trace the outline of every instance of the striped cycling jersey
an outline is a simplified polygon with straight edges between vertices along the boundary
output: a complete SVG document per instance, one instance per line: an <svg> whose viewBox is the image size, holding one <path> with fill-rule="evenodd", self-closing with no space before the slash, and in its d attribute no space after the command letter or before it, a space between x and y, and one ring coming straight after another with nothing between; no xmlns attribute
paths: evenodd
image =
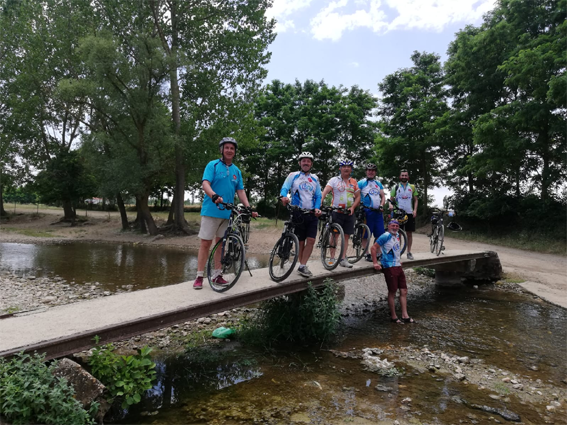
<svg viewBox="0 0 567 425"><path fill-rule="evenodd" d="M361 192L361 202L365 207L378 209L381 205L381 190L383 190L383 185L379 181L375 180L371 180L364 178L358 182L358 186Z"/></svg>
<svg viewBox="0 0 567 425"><path fill-rule="evenodd" d="M319 209L321 205L321 187L317 176L310 173L305 173L301 171L297 171L289 174L284 183L280 192L280 196L283 197L287 196L290 191L291 193L291 204L306 209Z"/></svg>
<svg viewBox="0 0 567 425"><path fill-rule="evenodd" d="M399 232L394 235L389 232L386 232L377 239L376 243L380 246L382 254L381 261L382 267L387 268L399 266L401 265L400 258L401 248L401 244L399 236Z"/></svg>

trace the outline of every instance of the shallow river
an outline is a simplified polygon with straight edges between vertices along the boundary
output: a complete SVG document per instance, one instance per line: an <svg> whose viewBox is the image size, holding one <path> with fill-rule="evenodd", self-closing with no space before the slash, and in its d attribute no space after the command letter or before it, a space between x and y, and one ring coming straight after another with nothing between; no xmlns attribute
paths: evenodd
<svg viewBox="0 0 567 425"><path fill-rule="evenodd" d="M248 350L233 342L223 344L224 350L204 353L195 350L189 354L158 360L159 381L143 400L126 415L115 419L115 423L187 424L207 423L216 424L261 423L285 424L294 423L328 424L332 423L389 424L396 418L403 423L425 424L494 423L507 423L501 416L472 409L459 402L462 398L469 403L507 409L519 414L524 424L565 423L565 415L546 416L546 400L526 402L517 397L509 384L497 382L497 391L479 390L477 385L460 382L449 376L420 371L402 363L396 365L405 369L403 377L386 378L364 370L359 360L337 357L325 349L309 349L292 345L270 353ZM390 348L415 347L483 360L482 365L511 372L518 378L538 380L557 387L564 392L567 373L565 347L567 323L566 311L524 295L481 287L481 289L445 290L431 287L421 299L410 299L411 309L420 323L415 325L397 325L387 322L384 310L376 311L370 307L365 314L343 317L343 331L339 341L326 348L347 352L368 347ZM374 389L379 384L394 388L386 393ZM498 395L498 400L490 398L489 394ZM412 398L410 404L401 400ZM503 376L494 376L499 382Z"/></svg>
<svg viewBox="0 0 567 425"><path fill-rule="evenodd" d="M163 286L195 279L197 264L197 252L189 250L185 251L162 247L158 248L143 245L123 244L107 244L77 243L40 245L12 243L0 243L0 268L11 271L19 275L52 276L58 275L70 282L81 283L98 281L104 289L112 291L124 285L133 285L132 290ZM249 267L253 269L267 266L267 256L252 256L247 257Z"/></svg>

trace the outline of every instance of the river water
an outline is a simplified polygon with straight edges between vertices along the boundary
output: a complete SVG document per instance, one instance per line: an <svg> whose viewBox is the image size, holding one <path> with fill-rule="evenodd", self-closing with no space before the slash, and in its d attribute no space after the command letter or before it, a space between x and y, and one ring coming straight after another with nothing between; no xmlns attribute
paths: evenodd
<svg viewBox="0 0 567 425"><path fill-rule="evenodd" d="M59 276L70 282L78 284L97 281L104 290L114 291L124 285L132 285L132 290L151 288L184 282L195 278L197 266L197 251L129 244L79 243L74 242L61 244L42 244L0 243L0 268L14 272L18 275ZM267 266L268 255L247 255L248 266L253 269Z"/></svg>
<svg viewBox="0 0 567 425"><path fill-rule="evenodd" d="M566 396L564 380L567 376L565 344L567 324L567 311L521 294L489 288L450 290L431 287L417 299L410 298L411 309L419 320L417 325L398 325L387 322L384 307L343 318L341 335L338 340L326 347L309 348L291 345L270 351L252 350L235 342L223 343L219 349L203 352L194 349L185 354L158 359L158 382L128 414L115 416L115 423L172 424L308 423L315 424L391 424L395 418L402 423L420 424L499 423L507 422L498 415L472 409L460 401L509 410L519 415L525 424L566 423L565 414L546 417L546 400L539 398L527 401L507 383L501 382L500 370L519 380L556 386L559 399ZM478 385L460 382L449 375L430 373L403 362L396 362L396 366L405 370L403 376L388 378L364 370L359 359L336 357L329 349L345 352L357 352L367 347L384 349L391 360L397 350L419 351L426 347L432 351L473 358L482 367L496 370L494 390L479 389ZM379 384L393 390L385 393L374 389Z"/></svg>

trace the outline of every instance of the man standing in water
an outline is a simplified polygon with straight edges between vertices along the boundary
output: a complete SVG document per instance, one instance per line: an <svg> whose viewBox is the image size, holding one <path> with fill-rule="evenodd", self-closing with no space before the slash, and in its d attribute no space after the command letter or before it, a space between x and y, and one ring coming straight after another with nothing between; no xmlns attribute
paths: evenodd
<svg viewBox="0 0 567 425"><path fill-rule="evenodd" d="M389 222L387 232L380 236L371 249L371 254L374 267L375 270L382 270L388 287L388 303L391 314L391 322L398 323L415 323L414 319L410 317L407 311L407 287L405 274L401 266L400 257L401 248L398 231L399 227L398 221L394 219ZM402 314L401 321L397 316L395 308L395 296L399 288L400 294L399 298ZM381 250L381 263L379 263L377 258L378 250Z"/></svg>
<svg viewBox="0 0 567 425"><path fill-rule="evenodd" d="M413 238L412 234L415 230L415 219L417 212L418 203L417 190L414 184L409 184L409 174L407 170L401 170L400 177L400 183L396 184L394 188L390 191L391 200L396 201L398 207L406 211L409 220L401 227L406 231L408 248L407 257L410 260L415 260L411 252ZM394 208L390 203L390 209Z"/></svg>
<svg viewBox="0 0 567 425"><path fill-rule="evenodd" d="M221 158L209 162L205 169L202 180L202 187L206 195L201 208L201 225L199 234L200 244L198 255L197 275L193 288L198 290L202 289L204 272L213 238L217 242L222 238L227 228L231 212L227 210L219 210L216 205L222 202L232 203L236 192L246 208L250 207L243 185L242 173L233 163L237 147L237 141L231 137L225 137L219 143ZM222 274L218 274L214 279L214 283L221 285L228 283L223 278ZM216 263L220 263L221 250L217 250L219 257ZM257 218L257 213L253 211L252 216Z"/></svg>

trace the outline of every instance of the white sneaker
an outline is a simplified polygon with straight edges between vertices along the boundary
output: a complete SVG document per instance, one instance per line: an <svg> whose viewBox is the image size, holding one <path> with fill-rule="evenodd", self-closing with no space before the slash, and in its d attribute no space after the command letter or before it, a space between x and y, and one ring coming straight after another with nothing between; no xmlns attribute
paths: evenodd
<svg viewBox="0 0 567 425"><path fill-rule="evenodd" d="M407 257L408 260L414 260L414 258L412 254L408 252Z"/></svg>
<svg viewBox="0 0 567 425"><path fill-rule="evenodd" d="M353 268L353 265L345 259L344 259L338 264L341 266L347 268Z"/></svg>

